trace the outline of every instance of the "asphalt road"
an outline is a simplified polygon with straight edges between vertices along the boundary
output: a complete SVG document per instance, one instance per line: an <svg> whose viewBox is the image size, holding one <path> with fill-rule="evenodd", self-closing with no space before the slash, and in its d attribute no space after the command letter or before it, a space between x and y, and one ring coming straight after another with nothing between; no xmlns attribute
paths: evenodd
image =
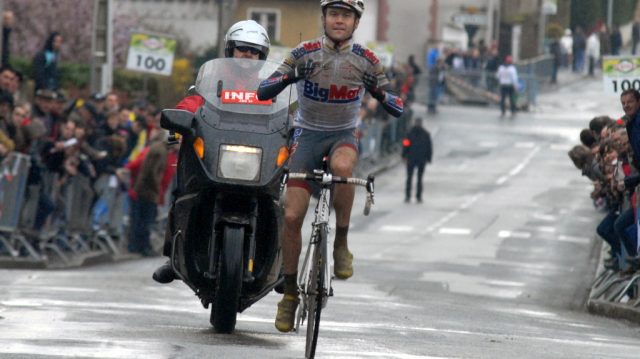
<svg viewBox="0 0 640 359"><path fill-rule="evenodd" d="M500 119L496 108L442 107L438 117L428 117L427 124L435 139L435 159L426 174L424 204L404 203L404 169L401 164L376 177L376 204L370 217L360 215L364 196L359 192L350 235L351 248L355 255L355 276L346 282L334 282L335 295L323 313L317 358L640 358L640 331L633 324L590 315L583 308L594 272L600 243L595 237L595 225L602 214L595 211L588 196L589 184L568 160L567 152L578 140L578 132L593 116L601 114L620 115L616 97L602 97L600 81L578 83L541 98L536 112ZM151 281L150 274L164 259L152 258L70 270L0 270L0 358L299 358L304 356L304 335L278 333L273 326L278 295L271 294L240 315L234 335L215 334L208 324L209 315L189 289L180 282L162 286Z"/></svg>

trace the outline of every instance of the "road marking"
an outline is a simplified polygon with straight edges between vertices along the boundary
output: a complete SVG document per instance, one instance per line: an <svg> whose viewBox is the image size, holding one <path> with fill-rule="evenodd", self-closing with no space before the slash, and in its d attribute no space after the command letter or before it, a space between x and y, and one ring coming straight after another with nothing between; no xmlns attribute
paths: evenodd
<svg viewBox="0 0 640 359"><path fill-rule="evenodd" d="M556 228L555 227L543 226L539 226L541 227L537 227L537 229L539 232L550 233L554 233L556 232Z"/></svg>
<svg viewBox="0 0 640 359"><path fill-rule="evenodd" d="M563 242L567 242L581 244L587 244L591 242L592 241L588 238L571 236L563 235L559 235L556 239Z"/></svg>
<svg viewBox="0 0 640 359"><path fill-rule="evenodd" d="M423 235L433 232L437 228L443 225L454 217L458 215L460 211L468 208L476 202L486 194L481 192L468 199L468 200L462 203L457 209L450 212L443 217L439 220L430 226L424 231L420 233Z"/></svg>
<svg viewBox="0 0 640 359"><path fill-rule="evenodd" d="M336 357L353 358L358 357L381 358L406 359L453 359L453 357L441 357L418 355L414 355L402 353L384 352L367 352L359 350L355 351L324 351L320 350L319 353L330 355L332 357Z"/></svg>
<svg viewBox="0 0 640 359"><path fill-rule="evenodd" d="M462 209L466 209L468 208L481 198L483 195L484 197L484 193L479 193L470 198L461 204L459 208Z"/></svg>
<svg viewBox="0 0 640 359"><path fill-rule="evenodd" d="M442 234L461 235L467 235L471 233L471 230L466 228L440 228L439 233Z"/></svg>
<svg viewBox="0 0 640 359"><path fill-rule="evenodd" d="M498 142L490 141L481 141L483 142L479 142L478 145L479 147L490 148L494 148L498 146L499 145Z"/></svg>
<svg viewBox="0 0 640 359"><path fill-rule="evenodd" d="M534 218L546 221L556 221L557 219L557 217L553 215L551 215L540 213L535 213L533 214L533 218Z"/></svg>
<svg viewBox="0 0 640 359"><path fill-rule="evenodd" d="M382 231L395 232L410 232L414 230L414 227L410 226L403 226L397 225L399 226L390 225L386 225L382 227L381 228Z"/></svg>
<svg viewBox="0 0 640 359"><path fill-rule="evenodd" d="M526 284L522 282L507 281L497 280L490 280L485 282L486 284L500 286L505 286L520 287L524 287Z"/></svg>
<svg viewBox="0 0 640 359"><path fill-rule="evenodd" d="M531 233L527 232L512 232L507 230L503 230L498 233L498 237L501 238L517 238L526 239L531 237Z"/></svg>
<svg viewBox="0 0 640 359"><path fill-rule="evenodd" d="M560 151L569 151L572 147L571 145L565 144L551 144L550 147L551 150Z"/></svg>
<svg viewBox="0 0 640 359"><path fill-rule="evenodd" d="M509 171L508 175L502 176L496 181L496 185L501 185L508 181L512 177L518 175L531 161L535 155L539 152L540 148L539 146L535 146L529 154L519 164Z"/></svg>
<svg viewBox="0 0 640 359"><path fill-rule="evenodd" d="M514 144L515 148L533 148L535 147L535 143L531 142L518 142Z"/></svg>

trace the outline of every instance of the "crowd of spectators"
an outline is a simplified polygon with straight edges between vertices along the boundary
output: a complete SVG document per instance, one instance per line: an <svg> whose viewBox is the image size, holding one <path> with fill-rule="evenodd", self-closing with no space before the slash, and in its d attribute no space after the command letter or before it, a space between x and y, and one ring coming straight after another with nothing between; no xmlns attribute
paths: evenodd
<svg viewBox="0 0 640 359"><path fill-rule="evenodd" d="M4 204L4 213L20 212L18 230L36 241L44 231L74 232L86 235L102 228L115 238L124 235L123 217L127 208L131 208L131 218L135 223L135 203L151 189L153 203L162 204L166 183L149 182L145 175L152 162L163 164L163 170L171 159L175 162L174 150L163 151L161 156L148 156L154 160L145 161L151 144L165 142L165 131L159 127L160 109L142 98L131 103L122 103L117 92L99 93L71 98L61 86L60 75L57 67L59 59L58 51L63 44L64 38L60 33L52 32L39 52L34 55L31 74L22 73L10 65L8 49L13 13L6 11L3 18L3 42L4 48L0 70L0 162L10 158L14 154L29 155L30 165L23 203ZM146 255L152 254L148 241L141 243L136 237L131 237L128 246L130 251Z"/></svg>
<svg viewBox="0 0 640 359"><path fill-rule="evenodd" d="M609 246L609 257L604 260L605 268L630 273L638 269L638 249L637 188L640 183L640 118L640 92L634 89L622 92L621 101L625 115L620 119L612 119L607 116L594 117L589 123L589 127L582 130L580 134L581 144L574 147L569 151L569 156L577 169L593 183L592 199L595 206L606 214L597 227L597 233Z"/></svg>

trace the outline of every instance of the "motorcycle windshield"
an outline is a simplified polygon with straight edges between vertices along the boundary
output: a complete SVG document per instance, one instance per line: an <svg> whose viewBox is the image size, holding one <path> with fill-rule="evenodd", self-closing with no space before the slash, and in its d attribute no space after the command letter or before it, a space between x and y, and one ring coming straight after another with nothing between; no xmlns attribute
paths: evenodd
<svg viewBox="0 0 640 359"><path fill-rule="evenodd" d="M263 115L274 114L286 108L297 100L297 93L293 86L279 94L276 98L264 101L257 100L257 90L260 83L274 73L280 64L268 61L231 58L221 58L208 61L201 66L196 81L196 90L208 104L223 111L246 114Z"/></svg>

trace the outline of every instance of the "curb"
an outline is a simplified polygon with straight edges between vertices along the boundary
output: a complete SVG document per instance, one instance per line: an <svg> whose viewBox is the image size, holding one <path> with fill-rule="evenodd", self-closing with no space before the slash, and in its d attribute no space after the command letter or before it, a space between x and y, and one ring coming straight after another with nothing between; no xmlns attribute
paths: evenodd
<svg viewBox="0 0 640 359"><path fill-rule="evenodd" d="M600 299L592 299L598 287L592 285L586 305L586 307L589 313L614 319L621 319L630 321L634 323L640 324L640 308L634 307L631 303L635 303L635 300L625 303L616 302ZM594 281L605 271L602 261L603 255L606 251L606 247L603 241L601 248L598 260L598 264ZM615 276L616 280L621 277ZM630 279L632 275L627 278Z"/></svg>
<svg viewBox="0 0 640 359"><path fill-rule="evenodd" d="M640 324L640 310L637 309L625 304L608 302L609 301L597 300L589 300L587 307L588 311L592 314L603 316L615 319L622 319L631 321Z"/></svg>

